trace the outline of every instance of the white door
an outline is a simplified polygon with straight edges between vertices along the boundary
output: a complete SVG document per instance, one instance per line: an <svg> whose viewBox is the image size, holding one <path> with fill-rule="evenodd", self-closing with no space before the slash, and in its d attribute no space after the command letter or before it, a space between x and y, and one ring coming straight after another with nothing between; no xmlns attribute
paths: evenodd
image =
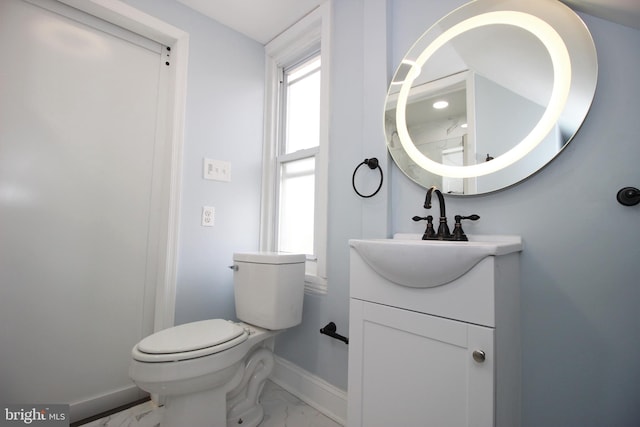
<svg viewBox="0 0 640 427"><path fill-rule="evenodd" d="M349 399L349 427L419 426L432 427L490 427L494 425L494 390L493 329L363 301L351 298L350 309ZM475 361L473 351L484 351L485 361Z"/></svg>
<svg viewBox="0 0 640 427"><path fill-rule="evenodd" d="M442 150L442 164L448 166L464 166L464 156L463 147L461 146ZM445 176L442 178L443 182L442 192L449 194L464 194L464 178L454 178Z"/></svg>
<svg viewBox="0 0 640 427"><path fill-rule="evenodd" d="M127 375L131 347L142 337L152 332L160 223L159 211L167 211L159 194L166 171L166 149L157 119L162 110L164 67L160 45L50 0L1 0L0 5L0 50L3 54L0 81L0 403L72 403L72 420L84 415L82 407L100 396L114 396L102 405L120 404L139 394Z"/></svg>

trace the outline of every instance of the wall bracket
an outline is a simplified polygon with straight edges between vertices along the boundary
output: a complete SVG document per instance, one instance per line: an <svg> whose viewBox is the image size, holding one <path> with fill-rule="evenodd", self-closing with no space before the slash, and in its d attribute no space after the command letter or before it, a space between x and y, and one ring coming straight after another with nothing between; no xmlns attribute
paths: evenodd
<svg viewBox="0 0 640 427"><path fill-rule="evenodd" d="M320 329L320 333L323 334L327 335L333 338L341 341L348 345L350 340L346 337L336 333L337 329L337 327L335 323L334 322L330 322L324 327Z"/></svg>

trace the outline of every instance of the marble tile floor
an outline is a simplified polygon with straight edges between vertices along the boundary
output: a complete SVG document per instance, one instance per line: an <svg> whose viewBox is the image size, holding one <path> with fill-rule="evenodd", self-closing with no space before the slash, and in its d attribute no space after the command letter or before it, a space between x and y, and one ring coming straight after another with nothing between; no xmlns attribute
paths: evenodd
<svg viewBox="0 0 640 427"><path fill-rule="evenodd" d="M341 427L341 425L306 404L271 381L266 381L261 399L265 412L265 416L259 427ZM84 424L81 427L155 427L159 426L162 409L149 401L110 416Z"/></svg>

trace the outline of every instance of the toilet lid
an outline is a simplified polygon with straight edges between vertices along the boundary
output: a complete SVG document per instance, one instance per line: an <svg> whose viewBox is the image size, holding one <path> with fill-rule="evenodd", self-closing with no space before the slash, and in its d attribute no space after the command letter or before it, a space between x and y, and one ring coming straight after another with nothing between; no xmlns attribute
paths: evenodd
<svg viewBox="0 0 640 427"><path fill-rule="evenodd" d="M245 333L244 329L239 325L223 319L211 319L181 325L163 330L149 336L140 341L136 348L141 352L149 354L169 354L190 352L216 346L238 338Z"/></svg>

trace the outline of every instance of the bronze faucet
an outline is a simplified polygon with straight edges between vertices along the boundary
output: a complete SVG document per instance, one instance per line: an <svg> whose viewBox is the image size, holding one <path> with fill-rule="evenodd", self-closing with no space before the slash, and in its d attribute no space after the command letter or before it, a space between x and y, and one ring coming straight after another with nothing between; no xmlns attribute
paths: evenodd
<svg viewBox="0 0 640 427"><path fill-rule="evenodd" d="M455 215L455 226L453 234L450 231L447 223L445 202L442 192L433 185L427 192L424 204L424 209L431 209L431 203L432 195L434 191L439 200L440 213L438 231L434 233L433 222L433 218L431 215L424 217L415 216L412 218L414 221L427 220L427 227L423 235L422 240L441 240L464 241L469 241L461 226L461 220L466 219L475 221L480 218L478 215L463 216L459 215Z"/></svg>
<svg viewBox="0 0 640 427"><path fill-rule="evenodd" d="M443 195L440 190L433 186L427 191L424 206L425 209L431 209L431 203L432 193L436 192L435 193L438 198L439 205L440 211L439 224L435 239L440 240L447 240L451 238L451 234L449 228L447 224L446 211L445 203Z"/></svg>

